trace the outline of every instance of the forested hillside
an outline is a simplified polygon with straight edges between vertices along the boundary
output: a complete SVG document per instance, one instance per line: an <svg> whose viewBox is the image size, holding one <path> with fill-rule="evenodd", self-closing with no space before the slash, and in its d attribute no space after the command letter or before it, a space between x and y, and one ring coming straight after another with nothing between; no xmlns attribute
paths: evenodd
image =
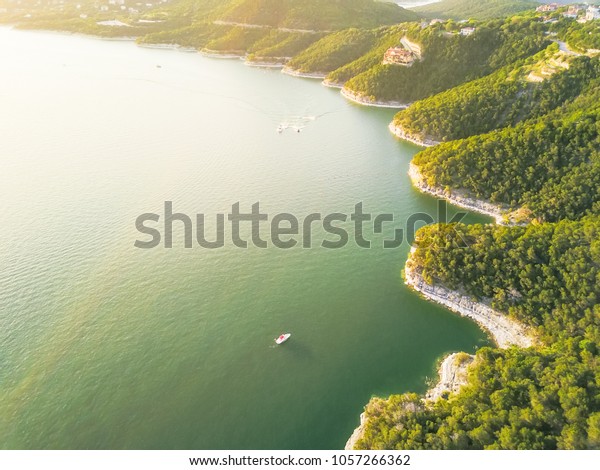
<svg viewBox="0 0 600 470"><path fill-rule="evenodd" d="M377 40L369 51L356 59L348 62L341 66L333 70L328 74L327 79L330 82L342 85L355 76L372 68L378 65L382 62L382 58L387 49L398 45L407 32L407 25L399 25L380 29Z"/></svg>
<svg viewBox="0 0 600 470"><path fill-rule="evenodd" d="M289 0L242 0L230 1L202 14L193 13L192 0L183 1L160 12L171 19L180 15L192 20L191 24L146 35L138 40L143 43L169 43L224 53L249 54L249 61L274 59L275 63L294 56L291 65L299 70L309 72L330 71L368 52L373 46L377 37L383 33L376 26L416 20L419 16L394 4L363 0L341 0L337 1L311 0L300 3ZM318 46L312 44L318 41Z"/></svg>
<svg viewBox="0 0 600 470"><path fill-rule="evenodd" d="M249 54L248 59L251 61L256 59L269 58L287 58L297 55L323 36L326 33L308 34L276 30L272 30L261 39L250 46L247 51Z"/></svg>
<svg viewBox="0 0 600 470"><path fill-rule="evenodd" d="M428 184L432 186L466 191L470 196L518 208L525 205L530 218L546 221L555 221L565 218L576 219L588 214L600 197L600 192L595 187L600 163L598 151L600 147L600 87L596 78L576 99L541 117L522 122L516 126L438 145L417 154L414 160ZM598 59L593 59L595 70L598 70Z"/></svg>
<svg viewBox="0 0 600 470"><path fill-rule="evenodd" d="M184 18L190 22L207 22L218 21L284 28L315 30L337 30L351 27L370 28L406 21L416 21L420 16L413 12L402 8L393 3L370 0L304 0L300 2L293 0L177 0L154 9L166 17Z"/></svg>
<svg viewBox="0 0 600 470"><path fill-rule="evenodd" d="M287 65L293 69L302 72L315 72L328 73L344 65L357 59L368 52L374 45L377 40L379 35L377 31L373 30L367 30L349 29L328 35L312 45L304 51L294 57Z"/></svg>
<svg viewBox="0 0 600 470"><path fill-rule="evenodd" d="M563 56L558 50L558 45L554 44L539 54L517 62L479 79L458 86L447 91L417 102L395 116L394 123L406 132L423 140L450 141L488 132L495 129L515 125L521 121L546 114L565 102L578 96L591 80L598 76L598 61L585 57ZM543 67L543 73L548 74L553 62L559 62L562 66L554 66L555 72L541 82L527 80L535 67Z"/></svg>
<svg viewBox="0 0 600 470"><path fill-rule="evenodd" d="M373 100L396 101L407 103L418 100L488 74L510 63L537 53L549 44L541 29L529 19L510 22L495 21L477 24L475 33L468 37L446 31L443 24L438 24L422 29L409 29L410 38L421 45L423 59L415 62L411 67L378 64L366 71L355 76L346 83L346 89L356 94Z"/></svg>
<svg viewBox="0 0 600 470"><path fill-rule="evenodd" d="M372 28L381 25L417 20L419 15L399 7L395 4L370 0L304 0L300 2L293 0L233 0L222 14L221 19L235 22L255 24L262 24L271 26L320 30L334 30L352 27Z"/></svg>

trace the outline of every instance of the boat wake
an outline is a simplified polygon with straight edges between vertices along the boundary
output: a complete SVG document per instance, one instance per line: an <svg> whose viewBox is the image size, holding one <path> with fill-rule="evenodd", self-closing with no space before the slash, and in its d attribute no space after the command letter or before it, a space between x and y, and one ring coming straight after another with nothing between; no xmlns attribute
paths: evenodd
<svg viewBox="0 0 600 470"><path fill-rule="evenodd" d="M307 127L310 123L315 122L321 117L341 111L341 108L334 110L325 112L320 114L312 115L293 115L288 117L284 120L279 123L277 129L277 133L282 133L287 130L290 129L298 133Z"/></svg>

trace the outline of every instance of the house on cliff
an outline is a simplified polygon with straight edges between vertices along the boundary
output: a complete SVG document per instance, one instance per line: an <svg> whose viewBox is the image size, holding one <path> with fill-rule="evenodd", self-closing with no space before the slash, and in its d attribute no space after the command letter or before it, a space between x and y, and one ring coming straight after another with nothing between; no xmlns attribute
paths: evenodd
<svg viewBox="0 0 600 470"><path fill-rule="evenodd" d="M397 47L392 47L387 50L384 55L383 62L384 65L396 65L411 66L414 62L414 55L409 51L403 48Z"/></svg>

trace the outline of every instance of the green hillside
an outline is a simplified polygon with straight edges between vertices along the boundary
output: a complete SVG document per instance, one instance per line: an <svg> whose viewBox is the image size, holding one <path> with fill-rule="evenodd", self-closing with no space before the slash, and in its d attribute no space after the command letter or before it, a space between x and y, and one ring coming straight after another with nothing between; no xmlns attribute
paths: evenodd
<svg viewBox="0 0 600 470"><path fill-rule="evenodd" d="M476 198L507 205L515 209L525 206L531 211L530 217L546 221L556 221L564 218L577 219L589 213L600 198L600 191L590 191L589 183L595 186L600 163L597 151L600 146L600 87L596 78L595 86L588 88L576 99L543 116L520 123L516 126L438 145L417 154L414 160L429 185L463 191ZM598 74L598 59L594 59L594 67Z"/></svg>
<svg viewBox="0 0 600 470"><path fill-rule="evenodd" d="M378 33L377 38L372 47L368 52L330 72L327 76L327 80L342 85L352 78L380 64L383 56L387 49L396 46L401 43L401 39L406 35L407 31L406 25L399 25L386 28L382 28Z"/></svg>
<svg viewBox="0 0 600 470"><path fill-rule="evenodd" d="M354 27L372 28L377 26L418 19L418 15L391 3L378 2L371 0L305 0L301 2L293 0L236 0L231 2L229 6L222 16L223 20L255 24L262 24L281 27L323 30L333 30Z"/></svg>
<svg viewBox="0 0 600 470"><path fill-rule="evenodd" d="M566 56L558 51L558 45L553 44L545 50L533 56L510 65L482 78L460 85L447 91L417 102L396 115L394 123L402 128L405 132L422 140L449 141L484 133L500 128L515 125L521 121L547 113L568 100L576 97L598 73L594 62L587 57ZM541 69L539 77L552 73L540 83L527 79Z"/></svg>
<svg viewBox="0 0 600 470"><path fill-rule="evenodd" d="M323 34L306 34L294 32L288 32L276 30L272 30L269 34L265 36L260 40L256 42L248 49L249 54L249 60L264 58L283 58L295 56L307 48L316 41L321 38Z"/></svg>
<svg viewBox="0 0 600 470"><path fill-rule="evenodd" d="M360 57L368 52L374 45L378 37L377 31L369 30L348 29L328 35L311 46L293 58L288 64L289 67L300 72L316 72L327 73L336 69Z"/></svg>
<svg viewBox="0 0 600 470"><path fill-rule="evenodd" d="M304 0L300 2L292 0L228 0L224 1L206 0L181 0L160 9L171 16L183 16L194 21L203 22L216 20L221 21L276 27L315 30L334 30L352 27L372 28L377 26L418 19L420 15L399 7L395 4L369 0Z"/></svg>
<svg viewBox="0 0 600 470"><path fill-rule="evenodd" d="M395 4L372 0L305 0L301 2L290 0L176 0L159 6L139 4L134 12L122 11L118 5L108 6L108 11L101 11L96 3L84 4L85 14L70 3L66 6L32 2L21 9L0 15L0 22L12 23L23 29L43 29L75 32L110 37L137 37L139 42L148 43L162 42L223 51L251 52L268 57L287 57L297 54L321 37L322 33L351 28L370 29L418 19L418 15ZM102 26L97 22L115 19L121 21L125 26ZM253 45L267 36L271 37L262 49ZM156 23L140 22L140 20L160 20ZM33 15L25 16L22 11L31 11ZM249 31L232 30L235 26ZM273 35L275 29L281 36Z"/></svg>
<svg viewBox="0 0 600 470"><path fill-rule="evenodd" d="M208 10L204 9L199 13L194 11L194 6L198 0L183 0L173 5L160 9L160 13L176 24L187 23L183 26L148 34L138 40L144 43L172 43L221 52L235 52L241 55L250 54L249 60L278 59L296 56L292 64L298 64L298 69L315 71L319 68L330 71L367 52L372 46L377 33L371 29L377 26L418 19L417 15L396 5L368 0L310 0L300 3L289 0L237 0L226 2ZM327 33L331 33L331 37L320 42L318 47L310 47ZM345 28L351 28L344 33L332 32Z"/></svg>
<svg viewBox="0 0 600 470"><path fill-rule="evenodd" d="M558 23L553 26L553 30L557 32L558 37L569 43L570 47L581 52L584 52L589 49L595 49L600 50L600 21L595 21L587 22L582 24L574 21L570 21L566 19L560 19Z"/></svg>

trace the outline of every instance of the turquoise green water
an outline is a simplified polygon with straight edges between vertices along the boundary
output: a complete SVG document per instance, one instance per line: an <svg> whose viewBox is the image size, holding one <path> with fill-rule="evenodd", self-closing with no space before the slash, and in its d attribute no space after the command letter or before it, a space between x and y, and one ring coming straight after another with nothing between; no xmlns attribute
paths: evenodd
<svg viewBox="0 0 600 470"><path fill-rule="evenodd" d="M176 210L190 214L206 213L209 221L239 200L243 210L259 200L264 213L291 212L301 219L311 212L349 212L359 200L372 213L392 212L400 222L416 211L435 213L436 201L413 190L405 171L416 147L396 141L386 129L394 111L357 107L315 81L292 78L275 71L245 67L237 61L210 60L196 54L138 48L131 43L0 29L0 127L2 131L0 183L2 238L0 252L0 446L4 448L341 448L357 423L360 412L371 396L424 390L440 355L455 350L473 351L488 341L477 325L421 299L402 284L401 272L409 246L384 251L379 234L370 250L352 244L332 251L317 246L326 234L315 228L316 246L310 249L238 249L229 244L221 250L185 249L179 236L173 249L136 250L134 220L142 212L162 213L163 201L172 200ZM272 339L284 331L294 335L284 346L274 347ZM302 127L302 132L275 132L282 121Z"/></svg>

